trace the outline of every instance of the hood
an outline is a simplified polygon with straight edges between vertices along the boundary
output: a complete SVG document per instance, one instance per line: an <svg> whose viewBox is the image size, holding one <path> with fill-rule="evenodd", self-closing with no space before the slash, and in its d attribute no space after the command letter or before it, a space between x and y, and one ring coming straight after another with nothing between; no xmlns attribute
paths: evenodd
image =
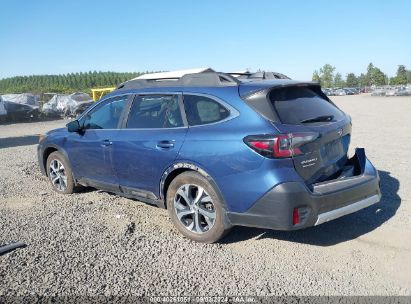
<svg viewBox="0 0 411 304"><path fill-rule="evenodd" d="M65 127L61 127L63 128L59 128L51 130L47 132L46 131L46 135L50 135L58 133L63 133L67 132L67 128Z"/></svg>

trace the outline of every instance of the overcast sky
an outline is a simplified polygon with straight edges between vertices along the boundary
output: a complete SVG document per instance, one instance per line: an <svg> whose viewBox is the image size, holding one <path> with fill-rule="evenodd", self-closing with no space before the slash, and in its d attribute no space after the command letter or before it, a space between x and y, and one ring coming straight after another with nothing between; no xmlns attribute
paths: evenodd
<svg viewBox="0 0 411 304"><path fill-rule="evenodd" d="M326 63L334 65L344 76L351 71L357 74L364 72L370 61L390 76L394 75L399 64L404 64L411 70L411 0L387 1L220 1L149 1L125 0L117 1L53 0L35 1L14 0L1 2L0 31L0 78L21 75L46 74L59 74L92 70L103 71L140 71L169 70L202 67L211 67L220 71L236 71L248 68L254 70L259 68L283 73L295 79L311 79L312 72Z"/></svg>

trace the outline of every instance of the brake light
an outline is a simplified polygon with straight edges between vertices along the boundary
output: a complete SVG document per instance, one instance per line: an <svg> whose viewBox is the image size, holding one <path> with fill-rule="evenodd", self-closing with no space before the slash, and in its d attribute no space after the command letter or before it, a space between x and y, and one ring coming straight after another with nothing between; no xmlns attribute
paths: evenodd
<svg viewBox="0 0 411 304"><path fill-rule="evenodd" d="M257 152L262 155L269 158L287 158L298 155L302 155L303 153L301 149L301 146L316 139L318 137L318 133L308 132L303 133L293 133L273 135L256 135L248 136L244 138L244 142L250 147Z"/></svg>
<svg viewBox="0 0 411 304"><path fill-rule="evenodd" d="M253 147L257 149L261 149L266 150L264 149L269 149L270 143L271 142L265 141L257 141L253 142L249 142L253 145Z"/></svg>

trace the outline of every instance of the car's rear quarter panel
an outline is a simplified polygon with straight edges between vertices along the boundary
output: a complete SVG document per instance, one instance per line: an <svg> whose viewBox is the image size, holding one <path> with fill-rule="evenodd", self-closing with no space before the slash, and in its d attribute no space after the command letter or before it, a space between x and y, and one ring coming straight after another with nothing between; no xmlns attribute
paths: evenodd
<svg viewBox="0 0 411 304"><path fill-rule="evenodd" d="M279 132L270 123L254 111L242 100L226 90L213 92L216 96L229 104L238 111L240 115L228 121L207 125L190 127L187 133L186 138L178 157L178 161L194 163L207 172L216 183L225 201L227 209L234 212L243 212L250 208L256 201L275 185L284 180L299 180L292 163L289 159L279 160L266 159L248 147L243 141L244 137L254 134L273 134Z"/></svg>

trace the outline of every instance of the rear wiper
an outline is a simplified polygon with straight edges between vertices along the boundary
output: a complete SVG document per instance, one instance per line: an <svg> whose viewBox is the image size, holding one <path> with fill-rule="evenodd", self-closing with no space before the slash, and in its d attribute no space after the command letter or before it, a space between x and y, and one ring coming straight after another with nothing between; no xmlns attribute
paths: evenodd
<svg viewBox="0 0 411 304"><path fill-rule="evenodd" d="M299 122L301 123L308 123L321 122L325 122L332 121L334 119L334 115L322 115L324 116L320 116L312 118L306 119Z"/></svg>

